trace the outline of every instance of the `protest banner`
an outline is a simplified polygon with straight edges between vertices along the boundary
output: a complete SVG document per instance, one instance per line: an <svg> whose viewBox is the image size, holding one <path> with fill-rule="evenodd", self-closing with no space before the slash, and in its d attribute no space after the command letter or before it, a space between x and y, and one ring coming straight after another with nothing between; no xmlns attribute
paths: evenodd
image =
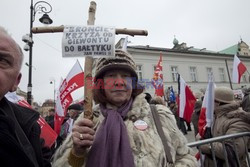
<svg viewBox="0 0 250 167"><path fill-rule="evenodd" d="M62 56L65 57L74 57L93 56L112 56L114 55L115 45L115 28L113 27L105 27L99 26L89 25L87 26L65 26L63 33L62 46Z"/></svg>

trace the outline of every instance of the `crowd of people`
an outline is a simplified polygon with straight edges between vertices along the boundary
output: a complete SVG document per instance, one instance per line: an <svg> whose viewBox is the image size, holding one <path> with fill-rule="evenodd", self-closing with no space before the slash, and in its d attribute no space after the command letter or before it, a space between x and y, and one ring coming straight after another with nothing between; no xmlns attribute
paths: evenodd
<svg viewBox="0 0 250 167"><path fill-rule="evenodd" d="M213 126L207 131L208 135L204 135L208 138L215 137L243 132L250 132L250 113L245 111L240 107L241 103L234 100L234 95L233 91L229 88L225 87L216 87L214 93L215 102L214 109L214 115ZM225 148L224 148L222 142L215 142L213 143L215 155L217 159L218 166L225 166L224 149L226 150L228 156L227 157L229 161L229 165L232 167L239 167L237 166L247 167L246 157L248 153L246 151L247 143L249 143L249 137L245 136L247 137L242 137L231 140L225 140ZM210 145L202 145L200 148L205 155L205 159L204 166L207 167L213 166L212 154ZM237 162L236 153L239 157L239 162ZM238 146L234 149L234 145Z"/></svg>
<svg viewBox="0 0 250 167"><path fill-rule="evenodd" d="M16 90L22 76L20 72L23 60L23 55L22 51L18 45L4 29L0 26L0 146L1 166L20 166L35 167L52 166L59 167L63 166L84 167L154 167L162 166L165 167L173 166L178 167L197 167L198 163L195 154L191 148L187 146L187 140L185 136L186 131L191 130L190 124L185 125L184 120L179 118L177 112L177 104L172 101L167 103L160 97L152 97L137 83L138 79L135 62L130 54L121 50L115 50L115 57L102 57L97 60L96 65L95 75L96 81L95 83L98 87L98 78L104 82L104 86L93 90L93 94L95 105L93 108L93 119L84 118L83 106L79 104L72 104L67 110L68 115L63 123L55 148L53 157L51 148L44 146L44 141L40 136L41 131L37 121L39 118L39 113L30 109L22 107L9 101L4 97L7 92L12 92ZM215 89L215 97L214 124L211 130L212 137L241 132L250 131L250 116L248 110L249 97L245 91L246 96L241 105L234 101L233 90L223 87L219 87ZM194 110L192 118L195 134L198 134L197 125L197 118L199 118L202 101L197 101ZM245 155L242 150L246 147L242 138L236 140L241 163L246 166ZM206 166L212 166L209 158L211 153L209 146L205 145L200 148L206 156ZM216 156L223 161L222 153L223 149L220 143L216 143ZM49 116L44 119L53 127L54 110L52 109ZM227 142L227 149L232 152L232 142Z"/></svg>

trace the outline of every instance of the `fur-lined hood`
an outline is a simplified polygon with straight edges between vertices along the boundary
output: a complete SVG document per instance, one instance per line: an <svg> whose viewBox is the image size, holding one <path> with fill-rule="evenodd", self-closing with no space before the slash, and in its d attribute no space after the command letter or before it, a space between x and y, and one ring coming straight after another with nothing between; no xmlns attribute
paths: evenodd
<svg viewBox="0 0 250 167"><path fill-rule="evenodd" d="M228 113L226 116L228 117L226 118L239 118L243 120L245 122L250 124L250 113L249 113L245 111L240 108L236 110Z"/></svg>
<svg viewBox="0 0 250 167"><path fill-rule="evenodd" d="M240 107L240 103L236 102L235 103L227 104L220 106L215 109L215 115L220 116L224 115L225 114L228 119L236 118L240 118L241 119L247 123L250 123L250 113L246 112Z"/></svg>

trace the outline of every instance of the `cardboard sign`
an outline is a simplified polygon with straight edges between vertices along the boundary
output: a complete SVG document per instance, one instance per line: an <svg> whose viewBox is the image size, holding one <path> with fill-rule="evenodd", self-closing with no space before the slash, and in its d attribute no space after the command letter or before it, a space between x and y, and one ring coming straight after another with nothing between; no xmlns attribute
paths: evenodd
<svg viewBox="0 0 250 167"><path fill-rule="evenodd" d="M115 51L115 29L114 27L110 27L94 26L90 25L92 26L65 26L64 29L62 41L62 56L65 57L78 57L91 56L95 57L102 56L113 56Z"/></svg>

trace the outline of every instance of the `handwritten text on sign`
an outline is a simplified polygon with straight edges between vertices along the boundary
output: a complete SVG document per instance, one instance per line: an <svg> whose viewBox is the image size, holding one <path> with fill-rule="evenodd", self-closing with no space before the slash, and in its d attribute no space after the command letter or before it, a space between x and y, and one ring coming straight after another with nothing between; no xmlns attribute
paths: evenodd
<svg viewBox="0 0 250 167"><path fill-rule="evenodd" d="M115 43L115 28L113 27L91 26L65 26L64 28L64 32L62 42L62 51L63 57L73 57L92 56L112 56L114 55Z"/></svg>

